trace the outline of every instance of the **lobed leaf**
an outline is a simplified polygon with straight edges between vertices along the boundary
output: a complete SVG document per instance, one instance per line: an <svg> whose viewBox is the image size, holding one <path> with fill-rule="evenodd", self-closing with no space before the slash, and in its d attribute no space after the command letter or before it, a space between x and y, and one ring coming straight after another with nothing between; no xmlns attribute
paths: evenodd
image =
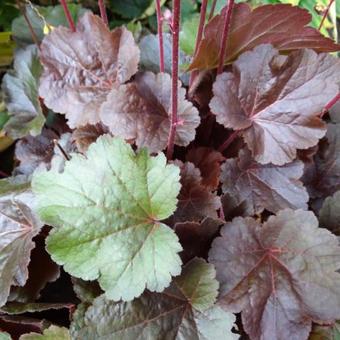
<svg viewBox="0 0 340 340"><path fill-rule="evenodd" d="M52 325L51 326L43 331L43 334L36 333L32 333L26 334L21 336L19 340L71 340L71 338L68 330L64 327L60 327Z"/></svg>
<svg viewBox="0 0 340 340"><path fill-rule="evenodd" d="M271 216L263 225L259 222L252 218L236 218L221 229L221 237L214 240L209 256L209 261L214 264L217 272L217 278L221 286L220 292L221 302L227 309L236 312L242 312L242 322L245 330L249 335L251 339L307 339L313 321L317 323L329 322L340 318L340 288L339 283L340 275L338 271L340 267L340 247L336 236L332 234L326 229L318 228L318 221L312 212L308 211L286 209L278 212L276 216Z"/></svg>
<svg viewBox="0 0 340 340"><path fill-rule="evenodd" d="M207 264L204 260L195 258L183 268L182 275L174 279L170 287L160 294L146 292L139 298L131 302L121 302L115 303L102 296L93 301L93 305L84 312L84 324L79 326L72 325L73 330L72 335L74 339L81 339L88 340L96 338L107 339L117 338L122 339L135 339L139 337L145 339L155 339L184 340L188 339L199 340L222 339L231 340L239 337L230 331L235 321L235 316L214 305L217 294L218 284L215 278L215 271L212 265Z"/></svg>
<svg viewBox="0 0 340 340"><path fill-rule="evenodd" d="M156 75L150 72L146 72L136 76L135 81L112 90L109 95L106 102L102 105L100 117L103 123L109 127L111 133L124 139L135 140L137 146L142 147L147 146L151 152L157 152L166 148L171 124L171 77L165 73L160 73ZM178 123L176 131L175 141L175 145L186 146L195 138L195 130L199 124L200 120L197 109L190 102L185 99L186 92L179 82L178 93Z"/></svg>
<svg viewBox="0 0 340 340"><path fill-rule="evenodd" d="M308 48L313 49L318 52L331 52L340 50L340 46L330 39L325 37L316 29L307 26L311 20L311 16L307 10L289 5L283 4L268 5L260 6L252 10L248 4L242 3L234 5L228 37L225 59L225 64L232 62L240 55L246 51L248 51L261 44L271 44L280 51L287 52L294 50ZM198 53L194 58L190 66L189 70L198 69L203 70L217 67L219 58L219 53L224 23L223 14L218 14L205 26L204 33L204 37L200 43Z"/></svg>
<svg viewBox="0 0 340 340"><path fill-rule="evenodd" d="M163 154L151 158L145 149L135 154L131 147L122 140L105 135L98 138L97 142L90 146L85 156L73 153L71 161L66 162L64 172L60 173L53 169L49 171L35 173L32 182L33 189L38 198L39 214L45 222L55 227L47 238L47 248L55 262L64 266L66 271L76 277L86 280L98 279L108 298L115 300L130 300L140 295L147 288L152 291L162 291L170 282L172 275L178 275L181 270L181 262L178 253L181 249L177 236L168 226L160 222L172 214L175 209L180 188L179 179L179 171L175 165L166 165L166 160Z"/></svg>
<svg viewBox="0 0 340 340"><path fill-rule="evenodd" d="M210 103L211 110L216 116L216 120L228 128L240 131L252 154L256 161L263 164L272 163L278 165L282 165L296 159L296 149L306 149L317 144L318 140L326 134L325 126L319 116L324 106L338 93L338 75L340 71L340 60L325 54L317 54L311 50L305 50L293 52L287 56L280 55L277 50L270 45L260 45L253 50L240 56L233 66L233 73L224 73L218 76L213 87L214 96Z"/></svg>
<svg viewBox="0 0 340 340"><path fill-rule="evenodd" d="M99 116L100 107L112 89L130 79L137 71L139 59L139 50L133 39L132 33L125 28L118 28L111 32L100 18L87 11L79 20L77 26L77 31L73 32L66 27L58 27L45 37L41 45L41 61L44 67L39 89L39 94L44 100L46 106L56 112L66 114L69 126L73 128L83 126L87 124L95 124L100 121Z"/></svg>
<svg viewBox="0 0 340 340"><path fill-rule="evenodd" d="M236 205L246 204L249 215L259 214L265 209L274 213L284 208L299 209L307 210L307 203L309 199L307 191L299 179L303 174L303 163L297 160L282 166L277 166L270 164L266 165L262 165L252 160L250 153L247 149L242 149L239 153L238 158L228 159L222 166L222 170L221 179L223 192L228 194L236 200Z"/></svg>

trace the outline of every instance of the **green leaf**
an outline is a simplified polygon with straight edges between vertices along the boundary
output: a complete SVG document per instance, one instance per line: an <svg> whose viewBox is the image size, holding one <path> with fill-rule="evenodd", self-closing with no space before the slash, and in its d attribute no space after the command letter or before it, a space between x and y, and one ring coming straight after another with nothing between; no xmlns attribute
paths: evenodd
<svg viewBox="0 0 340 340"><path fill-rule="evenodd" d="M330 196L325 199L319 213L319 218L320 226L326 228L330 230L335 234L339 236L340 236L340 191L336 191L333 196Z"/></svg>
<svg viewBox="0 0 340 340"><path fill-rule="evenodd" d="M30 134L34 136L40 134L45 119L39 102L38 87L39 78L42 71L42 67L39 60L37 48L31 44L24 49L18 50L15 56L14 67L14 71L6 74L3 79L2 88L5 94L5 101L10 117L4 128L9 135L14 138L20 138L26 135Z"/></svg>
<svg viewBox="0 0 340 340"><path fill-rule="evenodd" d="M108 298L115 300L130 300L142 294L145 288L154 291L161 291L170 283L172 275L178 275L181 270L181 262L177 253L182 250L177 237L168 226L160 222L174 213L180 188L179 179L179 169L173 165L166 165L166 160L163 154L151 158L145 148L135 154L130 145L119 139L106 135L99 138L89 148L86 156L74 154L61 174L54 170L34 173L32 187L37 196L40 216L47 223L56 227L50 234L47 240L47 248L55 262L65 266L65 270L74 276L87 280L98 279Z"/></svg>
<svg viewBox="0 0 340 340"><path fill-rule="evenodd" d="M32 7L28 5L26 7L26 12L27 16L38 39L40 43L44 37L44 28L46 24L53 27L62 26L68 27L68 23L65 16L62 6L59 5L54 7L52 6L43 7L37 6ZM12 31L13 37L16 42L21 45L34 44L31 33L27 24L23 16L21 16L13 20L12 25ZM76 4L68 3L68 7L74 22L77 22L78 17L79 17L86 11L81 6Z"/></svg>
<svg viewBox="0 0 340 340"><path fill-rule="evenodd" d="M183 50L186 54L191 55L194 53L196 39L199 22L199 15L197 14L198 15L193 15L190 19L186 20L181 27L180 36L179 35L180 40L180 44L181 50Z"/></svg>
<svg viewBox="0 0 340 340"><path fill-rule="evenodd" d="M32 333L26 334L21 336L19 340L71 340L71 338L69 332L66 328L57 326L51 325L48 329L44 330L43 334L36 333Z"/></svg>
<svg viewBox="0 0 340 340"><path fill-rule="evenodd" d="M4 332L1 332L0 330L0 340L10 340L12 339L10 335L8 333Z"/></svg>
<svg viewBox="0 0 340 340"><path fill-rule="evenodd" d="M15 315L19 314L30 313L40 312L50 310L58 310L63 309L65 308L70 309L74 307L74 305L65 303L28 303L12 302L8 302L7 304L0 309L0 312L3 313L11 315Z"/></svg>
<svg viewBox="0 0 340 340"><path fill-rule="evenodd" d="M13 56L15 44L11 39L11 32L0 32L0 67L6 66L10 65L13 59Z"/></svg>
<svg viewBox="0 0 340 340"><path fill-rule="evenodd" d="M153 4L153 0L118 0L110 2L110 8L113 12L118 14L122 16L124 18L131 19L135 18L134 19L142 17L145 12L148 12L149 8Z"/></svg>
<svg viewBox="0 0 340 340"><path fill-rule="evenodd" d="M185 266L181 275L173 280L170 287L160 294L147 292L140 297L131 302L120 302L116 303L108 300L103 295L95 299L92 306L85 310L82 305L76 320L71 324L71 332L72 338L77 340L108 339L118 339L131 340L138 339L197 340L223 339L229 340L238 338L237 334L231 332L235 319L234 315L224 311L214 304L217 295L218 283L215 278L215 272L214 267L203 260L195 258Z"/></svg>

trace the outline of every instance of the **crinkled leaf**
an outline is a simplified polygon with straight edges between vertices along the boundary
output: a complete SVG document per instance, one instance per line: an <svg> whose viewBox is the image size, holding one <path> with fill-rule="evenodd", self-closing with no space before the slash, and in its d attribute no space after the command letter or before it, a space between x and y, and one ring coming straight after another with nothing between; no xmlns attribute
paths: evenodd
<svg viewBox="0 0 340 340"><path fill-rule="evenodd" d="M334 195L325 199L319 213L319 221L321 226L326 228L330 230L335 234L340 236L340 191L337 191Z"/></svg>
<svg viewBox="0 0 340 340"><path fill-rule="evenodd" d="M68 23L62 7L61 5L53 6L38 6L34 5L34 9L28 4L25 9L27 17L38 40L40 43L44 37L44 33L45 23L53 27L63 26L68 27ZM31 44L36 43L33 41L31 32L23 15L21 15L13 20L12 25L12 35L15 41L20 45ZM73 20L76 22L79 16L83 14L85 10L79 5L71 3L68 3L68 8L71 14ZM39 17L38 12L45 20L45 22Z"/></svg>
<svg viewBox="0 0 340 340"><path fill-rule="evenodd" d="M139 50L133 39L132 33L125 28L118 28L111 32L100 18L87 11L78 22L76 32L72 32L68 28L62 27L55 28L49 35L45 37L41 45L41 61L44 68L39 89L40 96L44 98L45 105L56 112L66 114L69 126L73 128L99 122L99 111L102 104L111 90L118 85L127 81L137 72L139 57Z"/></svg>
<svg viewBox="0 0 340 340"><path fill-rule="evenodd" d="M223 223L223 221L219 219L215 219L207 217L201 222L184 222L175 224L174 229L179 238L181 244L183 248L181 255L183 262L185 263L195 257L201 257L206 258L208 252L212 241L217 235L219 228Z"/></svg>
<svg viewBox="0 0 340 340"><path fill-rule="evenodd" d="M274 213L284 208L299 209L307 209L307 203L309 199L307 191L299 179L303 174L303 163L297 160L282 166L277 166L270 164L266 165L262 165L252 160L250 153L247 149L242 149L239 154L238 158L228 159L222 166L222 172L221 179L223 192L227 193L237 201L237 205L244 203L248 206L248 211L252 215L261 213L265 209Z"/></svg>
<svg viewBox="0 0 340 340"><path fill-rule="evenodd" d="M337 271L340 267L340 247L336 236L332 234L326 229L318 228L318 221L312 212L308 211L286 209L279 212L276 216L272 216L262 225L253 218L236 218L221 229L221 237L214 240L209 256L209 261L215 265L220 286L221 302L229 310L236 312L242 311L242 321L245 329L251 339L307 339L313 321L320 323L340 319L340 275Z"/></svg>
<svg viewBox="0 0 340 340"><path fill-rule="evenodd" d="M309 191L311 197L316 197L323 198L334 194L335 192L340 190L340 124L328 124L326 136L326 141L320 143L319 150L314 159L314 163L312 163L304 177L304 181Z"/></svg>
<svg viewBox="0 0 340 340"><path fill-rule="evenodd" d="M52 325L51 326L43 331L43 334L35 333L31 333L20 336L20 340L71 340L71 338L68 329L64 327L60 327Z"/></svg>
<svg viewBox="0 0 340 340"><path fill-rule="evenodd" d="M218 187L220 176L220 164L224 159L223 155L219 152L211 148L207 147L197 147L199 148L194 148L189 151L186 156L186 160L194 164L200 171L202 178L201 183L206 186L214 190Z"/></svg>
<svg viewBox="0 0 340 340"><path fill-rule="evenodd" d="M316 29L307 26L311 20L311 15L304 9L283 4L269 5L260 6L252 10L249 5L243 3L234 5L229 32L225 60L225 64L229 63L234 60L241 54L246 51L250 50L259 45L270 43L279 50L285 52L298 49L311 48L318 52L326 52L339 51L340 47L330 39L325 37ZM190 65L190 69L207 69L217 67L218 63L220 44L222 36L224 22L223 15L219 14L212 19L205 27L204 32L204 37L201 42L197 54Z"/></svg>
<svg viewBox="0 0 340 340"><path fill-rule="evenodd" d="M98 137L108 132L106 127L101 124L98 124L94 125L87 125L83 127L81 127L73 131L72 135L72 139L76 144L77 147L79 151L83 153L87 151L88 147L97 140Z"/></svg>
<svg viewBox="0 0 340 340"><path fill-rule="evenodd" d="M34 207L34 196L28 191L22 191L22 187L20 183L18 187L12 186L13 192L6 192L5 188L4 194L0 194L0 285L0 306L3 306L6 302L12 285L23 286L28 278L28 265L30 261L30 254L35 245L32 240L34 236L38 234L43 224L32 210ZM9 180L2 180L0 183L0 193L2 185L8 185Z"/></svg>
<svg viewBox="0 0 340 340"><path fill-rule="evenodd" d="M34 136L40 134L42 128L45 121L39 101L38 88L38 84L42 69L39 59L36 46L30 45L23 49L18 50L15 55L14 66L14 71L6 74L3 79L2 86L5 96L6 105L9 115L9 119L3 129L13 138L20 138L29 134Z"/></svg>
<svg viewBox="0 0 340 340"><path fill-rule="evenodd" d="M172 275L179 275L181 268L178 252L182 249L174 232L160 221L171 215L175 209L180 188L179 179L179 169L173 165L166 165L166 160L163 154L151 158L145 149L136 154L129 145L119 138L113 138L107 135L101 137L90 146L86 155L73 154L71 160L66 162L64 172L59 173L53 169L47 172L38 172L34 175L32 185L37 196L40 216L45 222L55 227L47 238L47 248L55 262L64 266L66 271L74 276L87 280L97 279L109 298L116 300L130 300L138 296L147 288L152 291L162 291L170 282Z"/></svg>
<svg viewBox="0 0 340 340"><path fill-rule="evenodd" d="M177 208L171 220L173 223L190 221L197 222L201 221L206 217L217 218L217 211L220 207L220 202L219 197L208 188L202 184L202 178L199 169L189 162L183 163L176 160L176 164L180 166L181 172L180 171L181 179L181 189L178 198L178 203Z"/></svg>
<svg viewBox="0 0 340 340"><path fill-rule="evenodd" d="M135 81L111 91L106 102L102 105L101 116L102 122L107 125L112 133L117 136L127 139L135 139L136 143L139 147L147 146L151 152L157 152L164 149L167 144L171 122L171 77L165 73L160 73L156 75L150 72L137 75ZM190 102L185 99L186 92L179 82L178 95L178 123L176 131L175 144L185 146L189 144L195 137L195 130L199 124L200 120L197 109Z"/></svg>
<svg viewBox="0 0 340 340"><path fill-rule="evenodd" d="M145 293L139 298L127 303L123 302L115 303L102 296L94 300L93 304L85 313L84 324L71 335L75 340L82 339L87 340L99 338L108 340L113 338L131 340L138 338L144 339L195 340L222 339L231 340L239 337L230 331L235 321L235 316L213 305L217 294L218 284L215 278L215 271L213 267L201 259L194 259L184 267L181 276L175 278L170 287L160 294Z"/></svg>
<svg viewBox="0 0 340 340"><path fill-rule="evenodd" d="M296 158L296 149L306 149L316 144L320 138L325 135L325 127L319 116L323 108L338 92L338 77L340 70L340 60L325 54L317 54L311 50L305 50L293 52L287 56L280 55L271 45L262 45L257 47L252 51L243 53L234 64L233 73L224 73L218 76L213 88L214 96L210 103L210 107L218 122L229 128L239 130L257 162L264 164L269 163L280 165L290 162Z"/></svg>

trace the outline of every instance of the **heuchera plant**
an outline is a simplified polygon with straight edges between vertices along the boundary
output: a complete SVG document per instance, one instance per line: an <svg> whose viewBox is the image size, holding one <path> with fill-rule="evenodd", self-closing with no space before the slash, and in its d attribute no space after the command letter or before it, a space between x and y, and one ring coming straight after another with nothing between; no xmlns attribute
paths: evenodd
<svg viewBox="0 0 340 340"><path fill-rule="evenodd" d="M306 10L288 5L266 5L255 8L229 0L221 13L207 20L207 0L202 0L198 32L193 56L185 74L181 73L179 41L181 0L174 0L171 23L171 74L165 72L167 54L160 0L156 0L159 50L159 74L141 65L141 51L131 32L125 26L110 30L103 0L99 1L100 17L87 10L75 23L65 1L61 1L69 25L52 28L42 40L32 33L37 46L31 45L17 52L13 70L4 77L2 85L10 118L3 128L10 137L18 139L15 149L17 165L11 176L0 180L0 322L0 339L10 339L8 332L20 339L175 339L191 340L248 338L253 340L316 339L322 333L330 340L339 331L340 309L340 115L335 106L339 96L340 62L333 53L340 50L340 46L308 25L311 18ZM64 309L70 312L71 325L53 325L35 316L28 319L17 315ZM42 289L55 280L63 273L57 292L60 297L72 285L75 296L63 302L39 299Z"/></svg>

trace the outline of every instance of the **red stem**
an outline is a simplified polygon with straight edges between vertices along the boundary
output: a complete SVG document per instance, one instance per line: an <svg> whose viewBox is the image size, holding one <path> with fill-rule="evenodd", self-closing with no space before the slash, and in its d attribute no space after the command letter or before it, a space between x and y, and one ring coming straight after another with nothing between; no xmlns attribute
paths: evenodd
<svg viewBox="0 0 340 340"><path fill-rule="evenodd" d="M320 118L322 118L324 115L325 114L340 100L340 91L336 96L327 103L324 108L320 114Z"/></svg>
<svg viewBox="0 0 340 340"><path fill-rule="evenodd" d="M328 5L326 9L322 19L319 26L318 30L320 31L324 23L325 19L326 19L329 12L330 8L332 5L334 1L335 0L330 0Z"/></svg>
<svg viewBox="0 0 340 340"><path fill-rule="evenodd" d="M238 131L234 131L227 139L218 149L218 151L222 153L225 149L227 149L230 144L234 141L241 131L242 130L236 130Z"/></svg>
<svg viewBox="0 0 340 340"><path fill-rule="evenodd" d="M194 57L196 56L198 51L199 45L202 39L204 26L205 25L205 21L207 9L207 6L208 0L203 0L202 3L200 11L200 18L198 30L196 39L195 48ZM194 80L197 75L197 71L194 71L190 73L189 88L190 88Z"/></svg>
<svg viewBox="0 0 340 340"><path fill-rule="evenodd" d="M180 15L180 9L181 5L180 0L173 0L172 32L173 36L172 43L172 93L171 91L172 99L171 97L172 102L171 125L168 141L167 150L167 156L168 160L172 159L174 148L175 137L176 133L177 119L178 95L178 75L179 53L179 37Z"/></svg>
<svg viewBox="0 0 340 340"><path fill-rule="evenodd" d="M105 6L104 1L105 0L98 0L98 5L100 10L100 14L102 19L104 23L108 26L108 20Z"/></svg>
<svg viewBox="0 0 340 340"><path fill-rule="evenodd" d="M76 31L75 25L72 17L67 5L66 0L60 0L60 2L62 6L67 20L69 24L70 29L74 32Z"/></svg>
<svg viewBox="0 0 340 340"><path fill-rule="evenodd" d="M209 22L212 18L214 14L216 6L217 0L213 0L212 6L209 14L208 20Z"/></svg>
<svg viewBox="0 0 340 340"><path fill-rule="evenodd" d="M234 0L228 0L228 4L226 10L224 14L224 24L222 37L219 56L219 66L218 64L217 74L219 74L223 72L224 61L225 57L228 36L231 18L232 11L234 4Z"/></svg>
<svg viewBox="0 0 340 340"><path fill-rule="evenodd" d="M155 0L156 4L157 22L157 27L159 43L159 56L160 72L163 73L165 69L164 62L164 54L163 35L163 16L161 10L161 5L160 0Z"/></svg>

